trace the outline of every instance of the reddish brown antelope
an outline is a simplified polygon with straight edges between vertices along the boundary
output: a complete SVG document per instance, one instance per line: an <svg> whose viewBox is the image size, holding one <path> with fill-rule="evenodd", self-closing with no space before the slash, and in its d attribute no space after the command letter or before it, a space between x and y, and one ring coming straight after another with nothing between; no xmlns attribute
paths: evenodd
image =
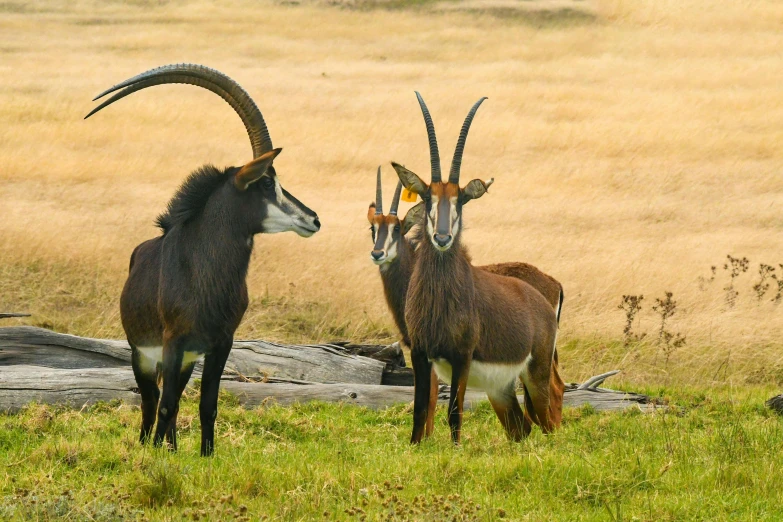
<svg viewBox="0 0 783 522"><path fill-rule="evenodd" d="M422 222L423 202L419 203L410 209L402 221L396 216L403 184L398 181L388 214L384 216L382 200L381 170L379 166L376 184L376 202L371 203L368 210L368 215L374 248L371 252L371 260L378 266L387 303L404 344L410 348L410 340L405 322L405 302L415 258L414 242L408 238L408 232L418 223ZM555 279L532 265L521 262L506 262L476 267L481 270L522 280L540 292L555 310L559 322L563 299L562 285ZM558 372L556 352L550 380L550 413L558 424L562 405L557 402L562 396L564 384ZM434 429L433 415L436 406L438 383L433 369L430 383L431 389L428 406L428 414L425 435L429 436ZM417 238L417 244L422 238Z"/></svg>
<svg viewBox="0 0 783 522"><path fill-rule="evenodd" d="M154 445L160 445L165 436L172 449L176 449L176 423L180 398L198 359L204 357L200 403L201 437L201 455L211 455L214 449L214 428L220 379L233 342L233 336L248 305L246 277L255 234L292 231L307 238L319 230L320 223L316 214L283 189L272 163L282 149L274 149L262 114L248 94L236 82L219 72L199 65L179 64L156 68L129 79L100 94L96 99L115 91L119 92L89 113L88 117L104 107L136 91L155 85L178 83L196 85L216 93L231 105L243 121L250 138L254 159L243 166L218 169L212 166L203 166L188 177L156 221L163 234L136 247L130 259L130 272L122 293L120 305L122 323L132 350L132 365L142 399L141 443L148 441L157 415ZM162 398L158 385L159 377L163 382Z"/></svg>
<svg viewBox="0 0 783 522"><path fill-rule="evenodd" d="M484 195L492 183L474 179L463 188L459 186L461 161L468 132L475 113L485 98L480 99L471 109L461 129L447 183L441 180L440 161L433 122L425 103L417 91L417 96L427 129L431 164L431 183L427 184L418 175L398 164L393 165L403 185L423 199L425 210L421 224L423 237L417 250L406 300L405 322L412 345L411 351L415 380L414 411L412 443L419 443L432 414L432 367L440 378L451 384L448 415L452 438L455 443L460 441L464 393L468 386L485 390L496 413L510 438L517 441L530 433L532 420L546 433L559 425L563 389L553 389L553 366L556 353L557 313L544 296L527 283L511 277L490 273L472 266L466 248L461 244L462 212L465 204ZM515 391L516 378L521 377L525 393L525 413L520 407Z"/></svg>

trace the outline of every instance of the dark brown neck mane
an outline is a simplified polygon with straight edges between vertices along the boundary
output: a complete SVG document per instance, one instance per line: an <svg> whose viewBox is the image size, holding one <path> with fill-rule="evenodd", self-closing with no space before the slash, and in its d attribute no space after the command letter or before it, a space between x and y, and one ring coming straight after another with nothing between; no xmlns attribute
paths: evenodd
<svg viewBox="0 0 783 522"><path fill-rule="evenodd" d="M406 303L406 321L409 335L413 344L425 346L434 352L427 354L430 359L440 358L444 352L449 353L462 350L473 345L478 335L479 324L475 306L475 293L470 256L457 235L450 249L444 252L437 250L428 237L423 237L420 245L417 250Z"/></svg>
<svg viewBox="0 0 783 522"><path fill-rule="evenodd" d="M410 348L410 340L405 320L405 306L407 293L415 259L415 250L410 240L403 236L398 242L398 250L397 257L390 263L380 266L380 273L386 300L396 325L402 336L403 343Z"/></svg>

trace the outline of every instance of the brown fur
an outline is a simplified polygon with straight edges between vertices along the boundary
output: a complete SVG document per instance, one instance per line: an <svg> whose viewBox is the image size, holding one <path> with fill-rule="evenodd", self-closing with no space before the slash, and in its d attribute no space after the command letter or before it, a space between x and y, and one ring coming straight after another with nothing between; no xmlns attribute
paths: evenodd
<svg viewBox="0 0 783 522"><path fill-rule="evenodd" d="M410 340L405 322L405 302L415 257L415 249L412 242L407 235L400 233L397 238L397 256L391 261L381 266L379 270L387 304L402 338L402 343L410 348ZM557 280L533 266L526 263L516 262L507 262L476 267L490 273L516 278L527 283L542 294L559 316L562 303L562 286ZM557 354L551 368L550 385L550 416L556 425L560 423L564 383L559 375ZM511 438L516 439L522 435L522 411L516 401L516 408L509 404L500 405L497 400L491 400L497 413L501 408L505 413L498 415ZM368 221L379 230L384 226L402 224L397 216L376 214L375 205L371 204L368 210ZM434 410L437 400L437 378L433 371L425 433L428 437L433 431L433 420ZM384 246L384 242L376 241L374 250ZM532 419L527 419L528 431Z"/></svg>
<svg viewBox="0 0 783 522"><path fill-rule="evenodd" d="M560 413L550 411L560 400L550 401L551 394L557 396L561 381L554 363L554 345L557 326L556 308L560 299L560 285L538 271L504 265L498 270L530 277L543 286L548 298L527 282L472 266L470 259L457 234L451 247L445 251L437 250L428 237L423 238L416 253L407 296L405 318L412 349L416 386L424 390L415 393L413 443L417 443L424 433L430 409L431 360L445 359L452 367L452 395L449 408L449 422L455 443L460 439L463 396L472 361L500 364L521 364L530 354L533 358L528 366L529 379L525 386L527 415L523 417L521 429L519 415L520 409L512 390L501 397L493 397L493 405L510 438L517 439L530 432L524 427L532 421L540 425L547 432L559 424ZM436 196L439 206L438 223L431 223L435 233L448 231L441 218L449 213L448 201L460 191L455 184L436 183L428 187L428 197ZM425 217L422 227L426 227L429 217Z"/></svg>
<svg viewBox="0 0 783 522"><path fill-rule="evenodd" d="M158 419L153 441L158 446L166 437L172 449L176 449L176 424L180 398L195 366L195 362L184 363L185 354L199 354L204 357L200 406L202 438L201 455L210 455L214 448L214 428L220 379L233 342L233 335L248 305L246 276L253 245L253 234L266 232L264 225L269 206L277 203L275 172L270 162L280 150L273 150L241 168L229 168L222 171L206 166L189 177L169 204L169 210L158 219L163 235L140 244L132 253L129 274L120 301L121 318L132 352L132 365L142 399L142 423L140 441L147 442ZM162 360L155 368L140 349L162 347ZM281 188L283 193L320 226L314 212L297 201Z"/></svg>

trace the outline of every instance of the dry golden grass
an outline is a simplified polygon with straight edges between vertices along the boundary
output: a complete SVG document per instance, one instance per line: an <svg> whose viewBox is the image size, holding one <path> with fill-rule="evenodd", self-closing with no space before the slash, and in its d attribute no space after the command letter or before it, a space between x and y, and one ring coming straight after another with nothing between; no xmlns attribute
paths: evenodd
<svg viewBox="0 0 783 522"><path fill-rule="evenodd" d="M693 382L767 380L782 377L783 306L754 300L751 289L758 263L783 264L783 91L780 87L783 5L770 1L731 2L638 0L602 0L585 6L585 16L576 16L558 0L549 16L531 16L468 3L465 12L413 1L411 9L346 9L314 4L292 6L265 2L194 2L1 2L0 17L0 310L33 312L31 322L84 335L122 337L117 302L133 246L157 233L152 222L186 174L201 164L238 165L250 159L250 147L237 116L212 93L184 86L158 87L135 95L83 122L93 96L108 86L154 66L181 61L203 63L231 75L253 95L266 117L276 145L285 148L276 165L286 187L321 214L323 231L307 241L289 234L258 238L249 281L254 300L237 335L283 339L393 338L393 329L383 300L376 267L369 262L370 241L364 214L373 194L374 167L383 163L388 192L396 183L388 161L397 160L427 176L428 158L424 127L412 90L421 90L433 114L446 167L464 114L480 95L490 96L474 121L463 164L463 177L495 177L492 194L465 208L466 240L477 263L528 260L562 281L566 294L561 341L567 379L577 378L599 367L621 364L630 379ZM657 321L649 306L668 289L680 304L670 328L687 336L687 345L673 354L667 378L655 343L628 352L617 345L625 319L617 307L623 294L646 295L638 331L654 332ZM721 266L727 254L749 257L752 270L738 279L739 304L727 311L722 289L728 279ZM697 280L718 264L718 279L702 291Z"/></svg>

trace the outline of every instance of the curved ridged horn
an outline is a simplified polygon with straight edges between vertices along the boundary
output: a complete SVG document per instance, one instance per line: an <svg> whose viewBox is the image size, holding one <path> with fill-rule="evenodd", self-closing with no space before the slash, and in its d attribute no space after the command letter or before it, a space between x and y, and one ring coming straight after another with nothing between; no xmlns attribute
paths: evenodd
<svg viewBox="0 0 783 522"><path fill-rule="evenodd" d="M431 183L441 182L441 168L437 142L434 126L430 113L423 99L418 91L415 91L425 122L429 142L431 166Z"/></svg>
<svg viewBox="0 0 783 522"><path fill-rule="evenodd" d="M388 214L395 216L397 215L398 208L400 200L402 188L402 182L398 180L398 183L394 193L390 209Z"/></svg>
<svg viewBox="0 0 783 522"><path fill-rule="evenodd" d="M156 85L167 84L187 84L199 86L217 94L229 104L241 118L250 138L254 159L274 149L262 114L250 96L240 85L219 71L204 66L193 64L174 64L159 67L142 73L112 87L95 97L94 101L110 93L121 90L87 114L86 119L112 103L139 90Z"/></svg>
<svg viewBox="0 0 783 522"><path fill-rule="evenodd" d="M375 215L383 215L382 204L382 195L381 172L381 168L379 165L377 172L376 195L376 206Z"/></svg>
<svg viewBox="0 0 783 522"><path fill-rule="evenodd" d="M464 120L455 150L451 166L449 177L449 183L459 184L461 162L468 133L473 119L478 108L487 97L481 97L473 106Z"/></svg>

